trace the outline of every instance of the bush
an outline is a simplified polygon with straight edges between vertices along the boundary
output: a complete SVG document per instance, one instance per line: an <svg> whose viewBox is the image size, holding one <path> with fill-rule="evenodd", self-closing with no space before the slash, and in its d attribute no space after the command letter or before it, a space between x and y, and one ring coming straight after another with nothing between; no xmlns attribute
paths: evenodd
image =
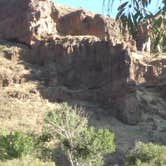
<svg viewBox="0 0 166 166"><path fill-rule="evenodd" d="M162 146L150 143L146 144L141 142L138 142L135 147L131 152L127 158L126 161L126 166L165 166L166 164L166 146Z"/></svg>
<svg viewBox="0 0 166 166"><path fill-rule="evenodd" d="M75 154L74 155L81 164L81 165L85 165L86 162L86 165L95 165L95 166L99 165L99 166L103 165L103 162L101 154L107 153L111 153L115 151L114 136L113 132L112 134L108 129L102 129L96 130L95 128L91 127L89 127L83 132L80 138L79 137L76 143L75 152Z"/></svg>
<svg viewBox="0 0 166 166"><path fill-rule="evenodd" d="M30 153L31 153L34 148L34 142L32 138L32 137L29 136L21 132L17 131L6 135L1 135L0 138L0 151L2 156L3 153L3 155L7 154L10 157L20 157L24 155L26 155Z"/></svg>
<svg viewBox="0 0 166 166"><path fill-rule="evenodd" d="M59 138L61 145L61 146L68 158L72 166L80 165L83 166L99 166L103 165L103 163L102 154L107 153L113 153L115 150L114 138L114 134L112 133L107 129L102 129L96 130L96 129L92 127L88 127L88 123L87 118L88 117L84 116L82 110L77 108L73 108L64 103L58 109L53 112L51 112L47 115L46 119L47 127L54 136Z"/></svg>

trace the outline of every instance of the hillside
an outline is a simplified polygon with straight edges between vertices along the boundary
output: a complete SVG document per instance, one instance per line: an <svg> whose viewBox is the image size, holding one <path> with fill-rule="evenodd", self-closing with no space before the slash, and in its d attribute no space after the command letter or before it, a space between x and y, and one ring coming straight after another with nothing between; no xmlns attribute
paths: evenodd
<svg viewBox="0 0 166 166"><path fill-rule="evenodd" d="M62 7L57 7L47 0L36 2L32 0L17 0L18 6L12 7L14 0L9 0L7 4L5 0L0 1L0 107L0 128L12 131L23 131L23 132L40 134L43 128L45 116L47 112L55 110L61 102L67 102L71 105L75 105L83 107L85 112L89 115L89 124L99 128L107 128L114 132L116 137L117 153L105 157L105 165L124 165L124 156L134 145L136 141L151 142L166 145L166 101L165 94L166 86L165 65L166 61L165 54L155 55L150 55L147 53L142 53L136 49L136 44L131 38L127 31L122 33L119 23L112 19L99 15L95 15L81 9L73 9ZM23 17L17 17L21 12ZM45 4L45 9L41 8ZM16 11L15 15L11 14ZM21 7L24 6L24 11Z"/></svg>

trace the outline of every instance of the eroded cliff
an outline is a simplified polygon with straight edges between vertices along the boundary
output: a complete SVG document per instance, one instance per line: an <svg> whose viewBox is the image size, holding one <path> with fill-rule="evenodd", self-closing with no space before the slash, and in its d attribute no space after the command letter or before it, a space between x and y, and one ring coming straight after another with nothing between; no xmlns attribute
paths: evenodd
<svg viewBox="0 0 166 166"><path fill-rule="evenodd" d="M57 6L47 0L1 0L0 3L0 64L1 62L0 71L1 101L0 116L3 127L13 128L13 126L20 127L19 124L25 120L27 128L36 131L36 126L42 129L43 113L47 110L51 110L55 107L57 102L67 101L72 104L84 105L86 111L94 114L91 123L99 127L107 127L113 130L117 136L118 152L124 152L134 144L137 139L148 141L162 142L162 144L166 144L164 139L165 135L164 126L166 122L165 101L165 64L166 60L165 55L156 56L143 53L137 51L135 42L127 32L122 28L120 23L110 18L88 12L81 9L73 9ZM13 111L6 107L6 102L10 103ZM19 120L16 118L21 115L25 116ZM16 110L26 110L19 114ZM30 117L31 121L27 122L26 117ZM14 121L14 125L9 123L10 120ZM40 114L41 106L43 111Z"/></svg>

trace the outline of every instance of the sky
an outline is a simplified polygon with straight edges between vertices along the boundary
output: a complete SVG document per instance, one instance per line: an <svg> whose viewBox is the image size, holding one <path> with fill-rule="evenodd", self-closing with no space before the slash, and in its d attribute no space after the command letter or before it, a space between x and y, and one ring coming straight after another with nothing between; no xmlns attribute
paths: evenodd
<svg viewBox="0 0 166 166"><path fill-rule="evenodd" d="M106 7L104 11L102 8L103 0L52 0L57 3L66 5L72 7L81 7L87 10L91 11L95 13L103 14L107 14L107 12ZM151 11L154 12L155 12L156 8L158 7L158 3L162 1L160 0L152 0L152 4L150 6ZM110 12L110 16L113 17L115 17L117 13L118 3L116 3L120 0L115 0L115 4L113 10L112 8L112 12Z"/></svg>

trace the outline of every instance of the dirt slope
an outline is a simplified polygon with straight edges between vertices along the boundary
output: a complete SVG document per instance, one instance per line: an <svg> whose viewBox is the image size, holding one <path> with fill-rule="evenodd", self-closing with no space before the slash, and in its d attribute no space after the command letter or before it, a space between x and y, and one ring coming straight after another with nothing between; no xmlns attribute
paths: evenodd
<svg viewBox="0 0 166 166"><path fill-rule="evenodd" d="M20 130L34 132L40 132L42 128L43 118L46 112L52 110L57 107L56 103L53 104L48 102L48 101L43 99L38 91L38 87L42 85L42 80L40 83L37 78L33 80L34 77L38 78L38 76L42 69L34 65L29 64L23 61L19 58L19 54L16 54L16 49L18 52L19 48L17 45L10 46L6 44L7 45L0 45L0 103L0 124L1 128L6 128L12 130Z"/></svg>

